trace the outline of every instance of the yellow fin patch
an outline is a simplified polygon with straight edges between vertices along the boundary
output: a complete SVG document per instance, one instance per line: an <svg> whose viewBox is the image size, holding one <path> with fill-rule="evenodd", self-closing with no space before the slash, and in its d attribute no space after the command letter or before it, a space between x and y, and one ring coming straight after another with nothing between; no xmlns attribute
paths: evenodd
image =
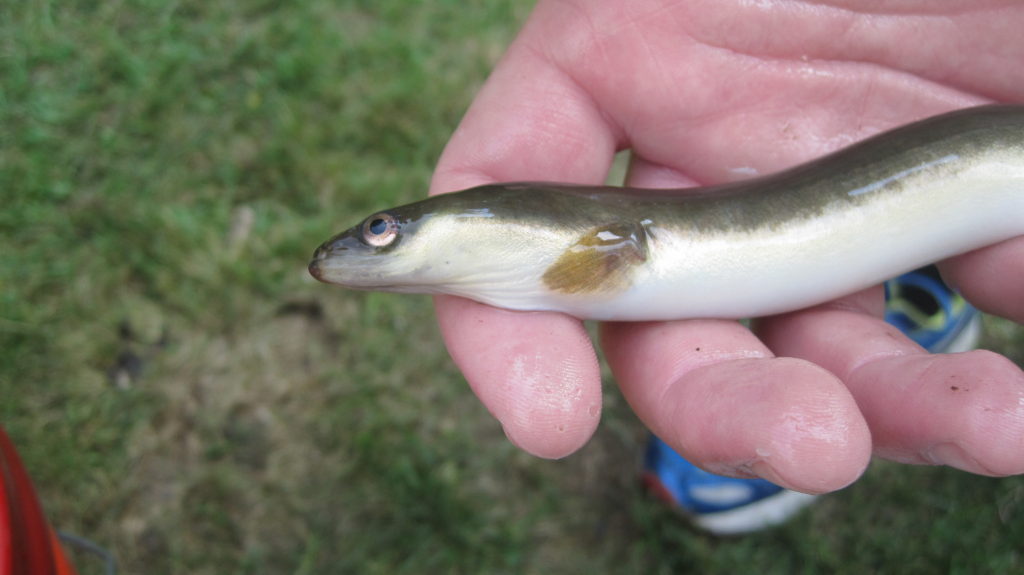
<svg viewBox="0 0 1024 575"><path fill-rule="evenodd" d="M549 289L564 293L602 293L613 294L628 288L631 283L633 268L647 260L647 234L643 226L637 223L617 223L591 229L561 255L545 272L542 279Z"/></svg>

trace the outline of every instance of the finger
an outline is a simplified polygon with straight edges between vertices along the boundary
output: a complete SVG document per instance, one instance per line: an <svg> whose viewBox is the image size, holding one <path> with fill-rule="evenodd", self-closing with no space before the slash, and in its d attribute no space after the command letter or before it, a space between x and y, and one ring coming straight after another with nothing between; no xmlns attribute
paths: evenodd
<svg viewBox="0 0 1024 575"><path fill-rule="evenodd" d="M960 354L930 355L892 326L864 310L854 297L841 302L763 320L758 327L759 334L775 353L806 359L827 368L845 382L871 429L876 455L907 463L945 464L974 473L999 476L1024 472L1024 453L1018 448L1024 441L1024 374L1008 360L990 352L979 350ZM879 290L874 290L875 300L880 301Z"/></svg>
<svg viewBox="0 0 1024 575"><path fill-rule="evenodd" d="M950 259L940 265L944 279L974 305L984 311L1024 323L1024 249L1024 237L1019 237L1014 239Z"/></svg>
<svg viewBox="0 0 1024 575"><path fill-rule="evenodd" d="M740 324L722 319L648 323L609 323L602 326L601 337L609 362L627 400L650 429L690 461L718 474L762 477L783 486L808 493L820 493L843 488L861 475L870 457L870 437L853 400L841 382L825 370L801 360L777 358Z"/></svg>
<svg viewBox="0 0 1024 575"><path fill-rule="evenodd" d="M495 181L554 181L578 183L599 183L605 179L619 140L618 131L599 110L591 96L549 59L538 46L536 22L541 19L535 14L482 87L442 154L431 184L431 194L442 193Z"/></svg>
<svg viewBox="0 0 1024 575"><path fill-rule="evenodd" d="M599 420L601 408L600 374L595 353L581 322L563 314L509 312L457 297L437 296L435 300L440 325L445 342L455 362L477 395L502 425L506 434L513 443L529 452L542 457L555 458L566 456L581 447L592 435Z"/></svg>
<svg viewBox="0 0 1024 575"><path fill-rule="evenodd" d="M776 359L754 335L734 321L688 321L638 324L610 324L602 328L602 342L623 392L642 419L656 434L696 464L725 475L756 475L801 492L824 492L838 489L857 479L867 465L871 439L851 397L835 377L805 362ZM674 169L633 155L627 180L631 185L643 187L684 187L694 182Z"/></svg>
<svg viewBox="0 0 1024 575"><path fill-rule="evenodd" d="M551 458L566 456L581 447L591 436L599 420L601 404L600 375L595 351L580 321L558 313L514 313L453 297L436 297L435 304L443 338L453 358L480 399L501 424L512 442L532 454ZM589 98L537 51L527 48L531 34L529 24L483 87L443 153L432 182L431 193L441 193L496 181L531 180L598 182L604 179L616 147L615 136Z"/></svg>

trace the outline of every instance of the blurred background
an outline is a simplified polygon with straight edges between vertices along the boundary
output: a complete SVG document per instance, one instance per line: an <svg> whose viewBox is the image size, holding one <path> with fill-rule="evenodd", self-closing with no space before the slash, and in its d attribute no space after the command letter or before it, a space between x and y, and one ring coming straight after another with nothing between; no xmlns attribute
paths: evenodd
<svg viewBox="0 0 1024 575"><path fill-rule="evenodd" d="M860 483L829 496L782 528L740 539L717 539L699 533L638 489L637 474L646 434L608 378L602 427L584 450L562 461L536 460L512 448L453 367L439 339L428 297L349 292L315 283L304 269L317 244L375 209L423 197L433 165L451 130L531 8L520 0L486 2L141 0L81 1L11 0L0 2L0 419L19 448L54 527L88 537L117 555L123 573L462 573L1009 572L1024 565L1024 480L977 478L954 470L875 463ZM988 319L985 345L1023 361L1024 336L1009 323ZM82 573L99 573L100 564L88 555L75 554Z"/></svg>

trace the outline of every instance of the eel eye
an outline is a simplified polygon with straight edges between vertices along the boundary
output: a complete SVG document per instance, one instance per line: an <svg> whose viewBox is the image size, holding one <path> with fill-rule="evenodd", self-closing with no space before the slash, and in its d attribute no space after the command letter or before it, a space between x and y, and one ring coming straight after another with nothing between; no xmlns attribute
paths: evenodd
<svg viewBox="0 0 1024 575"><path fill-rule="evenodd" d="M392 244L397 237L398 233L398 226L397 222L393 216L384 212L374 215L366 219L362 227L362 232L363 240L369 245L377 247L382 247Z"/></svg>

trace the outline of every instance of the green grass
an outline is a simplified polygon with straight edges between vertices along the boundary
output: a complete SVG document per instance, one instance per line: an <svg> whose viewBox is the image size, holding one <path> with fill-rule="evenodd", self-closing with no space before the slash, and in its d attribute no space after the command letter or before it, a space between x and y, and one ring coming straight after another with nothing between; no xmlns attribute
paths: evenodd
<svg viewBox="0 0 1024 575"><path fill-rule="evenodd" d="M99 3L30 0L0 3L0 408L0 422L17 442L55 526L90 537L117 553L124 573L467 573L892 572L1005 572L1022 566L1018 543L1024 538L1024 481L983 479L952 471L876 464L863 480L779 530L731 541L706 537L638 493L634 476L645 433L612 385L606 386L606 415L596 438L580 453L560 462L538 461L515 450L469 392L441 346L427 298L348 293L316 284L305 275L305 261L316 244L374 208L423 196L433 163L476 89L530 8L513 0L482 3L303 0L289 3L126 0ZM1021 360L1021 331L993 321L990 344ZM78 556L84 574L100 572L89 556Z"/></svg>

